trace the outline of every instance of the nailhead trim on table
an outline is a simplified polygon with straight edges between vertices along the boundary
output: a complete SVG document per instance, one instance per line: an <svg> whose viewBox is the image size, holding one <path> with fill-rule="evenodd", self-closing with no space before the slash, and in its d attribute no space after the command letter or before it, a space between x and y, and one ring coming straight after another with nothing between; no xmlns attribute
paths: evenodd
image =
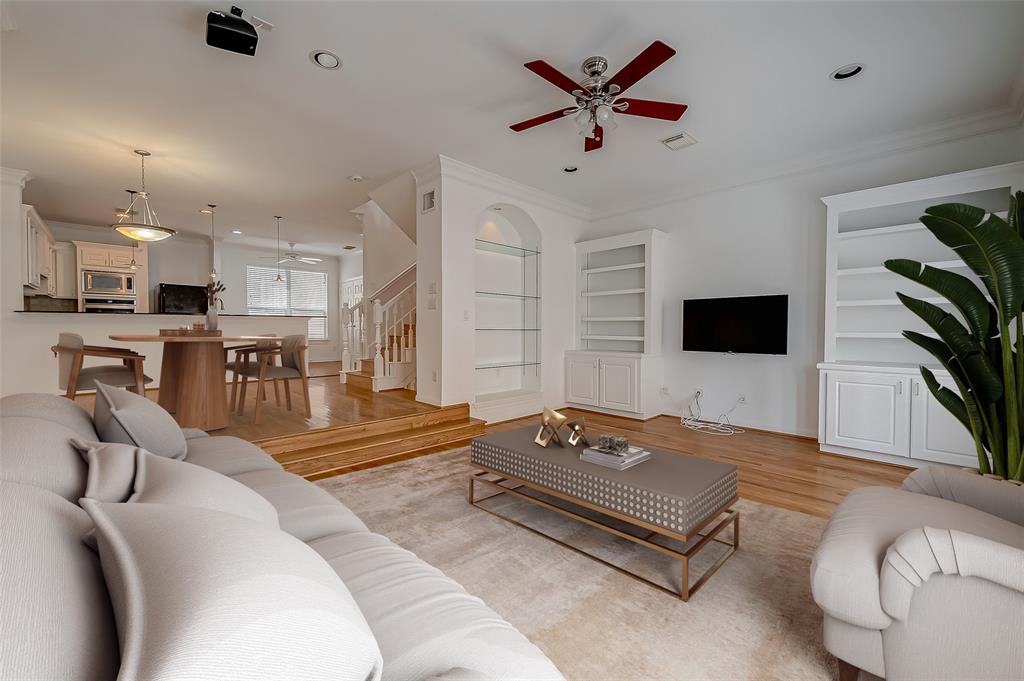
<svg viewBox="0 0 1024 681"><path fill-rule="evenodd" d="M735 469L691 499L653 492L611 479L581 471L475 439L471 445L471 462L521 480L542 486L622 514L687 536L730 500L737 496L737 473Z"/></svg>

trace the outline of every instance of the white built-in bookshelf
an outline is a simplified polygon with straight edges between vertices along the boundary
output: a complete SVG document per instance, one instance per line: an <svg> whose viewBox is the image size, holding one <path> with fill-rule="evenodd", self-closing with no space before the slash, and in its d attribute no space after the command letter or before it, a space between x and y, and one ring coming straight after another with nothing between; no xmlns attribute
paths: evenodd
<svg viewBox="0 0 1024 681"><path fill-rule="evenodd" d="M933 303L958 314L948 302L933 291L889 271L882 265L886 259L907 258L964 275L979 283L977 278L952 250L936 239L918 219L927 207L941 203L958 202L978 206L1004 216L1009 196L1009 186L1005 177L987 175L996 186L985 186L986 182L947 187L948 192L922 198L913 194L915 187L909 186L905 194L891 193L879 198L888 202L875 205L853 204L845 211L829 203L829 228L826 279L826 325L825 362L856 363L886 362L914 366L921 364L934 365L935 359L902 337L902 331L909 330L934 335L924 322L902 305L896 294L900 292ZM943 192L942 188L927 189L918 185L919 193Z"/></svg>
<svg viewBox="0 0 1024 681"><path fill-rule="evenodd" d="M655 230L644 230L637 232L577 243L577 349L642 353L658 352L660 348L660 324L654 315L652 286L653 276L653 255L662 233Z"/></svg>

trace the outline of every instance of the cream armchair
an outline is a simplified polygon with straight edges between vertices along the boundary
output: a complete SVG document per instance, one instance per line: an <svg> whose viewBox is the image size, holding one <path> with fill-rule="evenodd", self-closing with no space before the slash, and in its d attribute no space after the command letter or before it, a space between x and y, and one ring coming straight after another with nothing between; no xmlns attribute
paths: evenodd
<svg viewBox="0 0 1024 681"><path fill-rule="evenodd" d="M812 563L811 578L813 598L824 612L824 644L840 661L841 679L856 679L860 670L893 681L925 679L1015 679L1024 671L1024 521L1024 487L949 468L931 467L912 472L901 489L864 488L851 493L837 509L825 529Z"/></svg>

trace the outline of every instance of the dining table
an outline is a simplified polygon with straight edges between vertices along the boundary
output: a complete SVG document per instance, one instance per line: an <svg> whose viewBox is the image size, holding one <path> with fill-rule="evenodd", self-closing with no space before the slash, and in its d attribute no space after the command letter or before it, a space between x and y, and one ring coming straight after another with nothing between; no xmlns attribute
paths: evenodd
<svg viewBox="0 0 1024 681"><path fill-rule="evenodd" d="M158 396L158 403L174 416L180 426L198 428L206 431L222 429L229 425L225 343L249 344L282 342L285 337L270 335L248 335L220 336L214 335L110 334L110 340L131 343L162 343L163 347Z"/></svg>

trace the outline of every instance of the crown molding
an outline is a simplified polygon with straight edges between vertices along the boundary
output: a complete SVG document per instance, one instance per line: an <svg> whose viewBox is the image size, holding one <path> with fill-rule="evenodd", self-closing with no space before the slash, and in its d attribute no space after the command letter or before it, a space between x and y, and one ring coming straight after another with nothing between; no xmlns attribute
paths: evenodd
<svg viewBox="0 0 1024 681"><path fill-rule="evenodd" d="M4 184L13 185L17 185L20 189L24 189L25 185L33 177L29 171L14 168L2 167L0 170L0 180Z"/></svg>
<svg viewBox="0 0 1024 681"><path fill-rule="evenodd" d="M592 220L592 212L589 207L494 173L445 156L438 156L441 177L450 177L485 190L493 191L504 196L528 202L582 220Z"/></svg>
<svg viewBox="0 0 1024 681"><path fill-rule="evenodd" d="M1024 94L1015 103L980 113L959 117L909 131L880 137L865 143L839 148L823 154L804 158L797 161L770 167L761 172L754 172L737 180L718 183L712 181L703 186L684 191L677 191L595 208L592 212L592 219L596 220L617 217L632 212L684 201L697 197L769 181L806 174L842 164L855 163L996 132L1021 126L1024 116Z"/></svg>

